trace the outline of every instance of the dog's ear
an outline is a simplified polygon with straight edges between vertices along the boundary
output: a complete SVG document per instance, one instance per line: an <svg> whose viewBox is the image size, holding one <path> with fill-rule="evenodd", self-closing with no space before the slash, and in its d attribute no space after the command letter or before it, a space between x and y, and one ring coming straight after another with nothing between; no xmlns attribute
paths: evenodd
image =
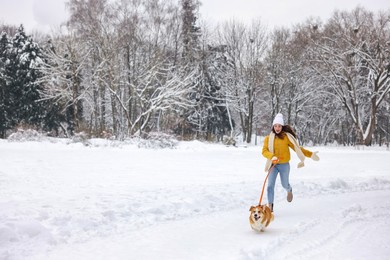
<svg viewBox="0 0 390 260"><path fill-rule="evenodd" d="M256 206L251 206L249 210L250 211L252 211L255 207Z"/></svg>

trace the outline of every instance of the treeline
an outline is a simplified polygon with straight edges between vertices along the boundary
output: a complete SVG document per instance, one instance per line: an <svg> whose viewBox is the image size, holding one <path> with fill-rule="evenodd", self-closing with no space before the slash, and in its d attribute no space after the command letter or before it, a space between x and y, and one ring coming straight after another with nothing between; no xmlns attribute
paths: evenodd
<svg viewBox="0 0 390 260"><path fill-rule="evenodd" d="M278 28L270 31L257 19L250 26L233 20L213 28L198 19L199 0L168 1L164 0L122 1L92 0L72 0L68 3L69 19L62 29L48 39L39 35L36 43L25 33L23 27L16 28L3 26L0 45L0 134L3 139L18 127L29 127L49 132L56 136L70 136L82 131L93 137L109 136L120 139L138 135L146 137L152 132L166 133L185 140L196 139L214 141L239 137L249 143L254 134L265 135L270 131L272 118L280 111L297 131L302 143L322 144L335 143L347 145L363 144L368 145L390 143L390 11L374 13L359 7L351 11L336 11L326 22L313 18L289 28Z"/></svg>

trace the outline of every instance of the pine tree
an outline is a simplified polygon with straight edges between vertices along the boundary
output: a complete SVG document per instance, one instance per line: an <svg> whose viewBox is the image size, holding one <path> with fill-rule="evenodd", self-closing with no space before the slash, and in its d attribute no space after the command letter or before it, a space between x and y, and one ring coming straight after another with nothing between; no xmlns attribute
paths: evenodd
<svg viewBox="0 0 390 260"><path fill-rule="evenodd" d="M6 131L20 124L24 124L30 126L39 126L44 112L43 102L39 102L40 98L40 92L41 88L37 81L41 76L39 68L43 62L41 58L41 51L37 43L33 42L32 38L27 36L22 25L21 25L12 39L7 39L6 35L2 34L0 48L2 53L1 72L1 109L3 122L0 134L4 139Z"/></svg>
<svg viewBox="0 0 390 260"><path fill-rule="evenodd" d="M216 48L200 45L201 28L197 25L197 13L199 5L199 1L195 0L182 0L182 39L183 43L182 60L181 64L184 68L185 73L192 75L192 85L190 86L193 90L188 98L193 101L194 105L191 109L185 111L186 125L190 125L192 130L196 133L197 138L202 137L210 140L215 136L220 137L225 134L228 129L231 130L231 125L225 103L225 99L221 89L224 84L220 78L223 73L221 68L226 62L223 55L224 53L224 48Z"/></svg>
<svg viewBox="0 0 390 260"><path fill-rule="evenodd" d="M198 8L200 4L197 0L182 0L182 30L183 50L182 55L183 63L187 65L192 63L192 64L196 63L199 58L199 37L201 33L200 31L200 27L196 25L197 19L196 13Z"/></svg>
<svg viewBox="0 0 390 260"><path fill-rule="evenodd" d="M200 28L196 25L197 19L196 13L200 2L196 0L181 0L181 13L182 25L181 32L182 48L180 64L180 71L183 79L191 76L188 85L189 92L188 93L188 99L193 104L191 108L185 109L181 112L181 120L177 127L176 132L181 134L183 138L185 135L191 135L195 132L199 137L203 123L200 111L203 110L201 101L202 93L202 86L198 84L202 76L201 55L199 37L201 35Z"/></svg>
<svg viewBox="0 0 390 260"><path fill-rule="evenodd" d="M14 95L17 100L15 108L16 116L17 120L28 125L39 125L43 116L44 110L43 104L39 102L40 98L40 94L39 91L43 89L36 81L43 76L39 69L43 62L41 50L37 43L34 42L31 37L26 36L23 26L21 26L12 40L13 48L12 53L14 65L11 69L14 73L12 78L13 82L13 89Z"/></svg>
<svg viewBox="0 0 390 260"><path fill-rule="evenodd" d="M9 114L8 116L9 111L8 107L9 107L9 95L8 97L9 92L7 89L7 85L6 68L8 57L8 51L10 43L8 36L4 31L0 37L0 138L5 138L7 129L9 128Z"/></svg>
<svg viewBox="0 0 390 260"><path fill-rule="evenodd" d="M218 141L221 141L223 136L227 134L227 132L232 131L234 126L234 121L229 117L229 113L226 105L227 93L226 88L229 73L231 70L229 63L226 56L226 45L221 45L215 47L209 46L204 59L204 71L205 75L204 82L205 90L203 95L204 103L206 104L204 114L205 112L205 131L207 135L207 139L210 140L213 135L216 136Z"/></svg>

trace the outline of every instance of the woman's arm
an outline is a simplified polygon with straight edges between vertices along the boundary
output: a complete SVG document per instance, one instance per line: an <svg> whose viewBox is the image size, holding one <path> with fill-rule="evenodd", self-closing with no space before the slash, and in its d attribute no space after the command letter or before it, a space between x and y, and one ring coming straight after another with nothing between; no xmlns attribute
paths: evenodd
<svg viewBox="0 0 390 260"><path fill-rule="evenodd" d="M313 152L310 151L301 146L300 147L300 148L302 152L306 157L311 158L311 157L313 153ZM288 143L289 147L295 151L293 143L290 141L288 141Z"/></svg>
<svg viewBox="0 0 390 260"><path fill-rule="evenodd" d="M269 136L266 136L264 140L263 148L262 151L262 155L266 158L271 160L274 156L274 154L269 151L268 143L269 141Z"/></svg>

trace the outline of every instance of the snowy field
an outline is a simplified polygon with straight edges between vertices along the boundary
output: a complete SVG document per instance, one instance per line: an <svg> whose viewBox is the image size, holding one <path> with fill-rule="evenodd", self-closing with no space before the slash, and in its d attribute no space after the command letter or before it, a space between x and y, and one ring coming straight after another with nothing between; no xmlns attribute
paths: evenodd
<svg viewBox="0 0 390 260"><path fill-rule="evenodd" d="M230 147L193 142L182 142L174 149L147 149L128 144L120 144L105 140L93 140L90 146L55 139L36 142L12 142L0 139L0 260L51 259L76 260L187 259L389 259L390 251L390 151L383 148L306 147L314 152L318 149L321 160L317 163L308 158L303 169L296 169L297 155L292 155L290 180L294 193L294 201L288 204L278 179L275 200L275 219L264 233L256 233L251 230L248 219L250 206L258 203L265 174L263 170L265 163L260 146Z"/></svg>

